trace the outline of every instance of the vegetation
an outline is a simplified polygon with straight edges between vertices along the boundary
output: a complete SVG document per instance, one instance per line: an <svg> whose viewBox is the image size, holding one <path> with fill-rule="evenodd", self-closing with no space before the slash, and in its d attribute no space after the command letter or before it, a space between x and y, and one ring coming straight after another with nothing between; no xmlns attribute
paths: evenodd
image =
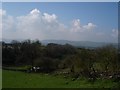
<svg viewBox="0 0 120 90"><path fill-rule="evenodd" d="M111 79L115 82L120 82L120 62L119 58L120 54L119 54L117 49L111 45L103 46L105 47L100 47L93 49L80 48L74 47L68 44L62 45L51 43L45 46L41 44L38 40L34 41L27 40L25 41L20 42L16 41L12 41L11 43L6 43L2 42L2 55L3 69L7 69L18 70L26 70L26 71L35 66L40 67L39 73L47 73L57 75L63 75L64 77L68 77L73 78L73 82L75 80L77 83L77 79L83 77L90 80L92 82L96 82L100 80L98 79L107 79L111 81ZM7 81L6 79L3 83L4 85L4 82L7 83ZM13 72L9 72L10 74L15 73ZM42 76L38 77L41 78L41 77ZM80 86L75 86L78 87Z"/></svg>
<svg viewBox="0 0 120 90"><path fill-rule="evenodd" d="M55 76L51 74L46 74L38 73L40 74L32 73L32 74L21 72L9 71L3 70L3 88L116 88L118 87L118 83L114 82L112 82L112 80L103 79L105 80L100 79L102 80L97 80L93 83L88 81L87 79L82 77L78 79L75 81L74 82L71 78L67 78L67 79L62 77L61 75Z"/></svg>

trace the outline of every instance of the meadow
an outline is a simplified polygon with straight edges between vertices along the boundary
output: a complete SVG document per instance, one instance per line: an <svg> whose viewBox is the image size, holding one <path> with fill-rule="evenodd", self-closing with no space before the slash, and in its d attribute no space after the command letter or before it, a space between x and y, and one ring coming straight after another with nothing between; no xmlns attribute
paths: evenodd
<svg viewBox="0 0 120 90"><path fill-rule="evenodd" d="M0 84L0 90L2 87L2 69L0 67L0 81L1 79Z"/></svg>
<svg viewBox="0 0 120 90"><path fill-rule="evenodd" d="M68 77L70 78L65 78L61 75L57 75L57 76L51 74L35 73L30 73L15 71L3 70L2 75L3 76L2 79L3 79L2 82L2 87L5 88L118 88L119 86L119 84L115 82L114 82L111 80L105 79L107 80L98 79L94 82L89 82L88 79L82 77L74 81L72 81L72 78Z"/></svg>

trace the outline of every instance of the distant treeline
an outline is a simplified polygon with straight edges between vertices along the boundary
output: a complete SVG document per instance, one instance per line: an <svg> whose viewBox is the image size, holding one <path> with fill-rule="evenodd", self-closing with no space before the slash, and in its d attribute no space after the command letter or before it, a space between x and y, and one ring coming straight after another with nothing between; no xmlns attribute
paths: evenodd
<svg viewBox="0 0 120 90"><path fill-rule="evenodd" d="M26 40L21 42L17 41L13 41L10 43L8 43L2 42L2 62L3 66L25 66L23 65L30 66L37 66L41 67L46 69L45 70L52 72L52 71L63 70L63 71L65 70L70 73L81 73L81 72L86 75L90 72L105 72L113 74L114 73L120 71L120 60L117 58L120 56L117 49L112 46L113 45L109 45L102 47L100 47L93 49L77 48L73 46L68 44L62 45L51 43L47 44L46 46L41 44L39 40L34 41L28 40Z"/></svg>

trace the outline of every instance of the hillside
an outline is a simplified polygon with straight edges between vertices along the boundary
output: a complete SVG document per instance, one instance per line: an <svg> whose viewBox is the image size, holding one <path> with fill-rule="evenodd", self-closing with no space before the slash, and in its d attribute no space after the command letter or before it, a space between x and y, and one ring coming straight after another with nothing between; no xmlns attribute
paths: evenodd
<svg viewBox="0 0 120 90"><path fill-rule="evenodd" d="M41 42L45 45L47 45L49 43L53 43L60 44L65 45L63 44L68 44L72 45L76 47L80 47L91 48L95 48L108 45L111 44L117 48L118 46L118 44L116 43L111 43L103 42L99 42L85 41L75 41L61 40L42 40Z"/></svg>

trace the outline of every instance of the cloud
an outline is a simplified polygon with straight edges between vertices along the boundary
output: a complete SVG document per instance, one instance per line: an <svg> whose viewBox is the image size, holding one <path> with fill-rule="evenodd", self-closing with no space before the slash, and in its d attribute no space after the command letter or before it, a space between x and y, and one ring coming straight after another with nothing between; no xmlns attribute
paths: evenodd
<svg viewBox="0 0 120 90"><path fill-rule="evenodd" d="M71 31L74 32L82 32L92 30L97 27L95 26L97 25L92 24L94 23L89 23L86 25L81 25L80 20L79 19L75 19L75 21L74 19L72 23L72 27Z"/></svg>
<svg viewBox="0 0 120 90"><path fill-rule="evenodd" d="M0 16L5 16L6 15L6 11L1 9L0 10Z"/></svg>
<svg viewBox="0 0 120 90"><path fill-rule="evenodd" d="M80 23L80 20L78 19L74 20L72 22L72 27L71 31L74 32L82 32L82 27Z"/></svg>
<svg viewBox="0 0 120 90"><path fill-rule="evenodd" d="M0 15L2 15L3 20L4 21L0 24L2 28L3 26L2 33L3 37L1 38L10 39L33 39L31 40L37 39L41 40L48 39L56 39L71 40L75 40L80 41L80 40L84 41L85 40L89 41L108 40L103 38L106 38L107 36L105 33L102 37L102 32L100 32L98 33L96 29L94 29L98 26L96 25L91 22L84 25L82 25L81 21L80 23L80 19L74 19L70 22L72 22L70 26L62 23L58 20L58 16L55 14L43 13L39 10L35 8L36 9L31 10L28 14L21 16L14 17L7 14L7 11L3 10L0 10ZM112 33L113 34L115 34L108 38L110 38L115 35L116 31L117 30L113 30ZM98 34L97 36L96 31ZM1 13L2 12L4 13Z"/></svg>
<svg viewBox="0 0 120 90"><path fill-rule="evenodd" d="M118 38L118 30L116 29L112 29L112 33L111 36L115 38Z"/></svg>
<svg viewBox="0 0 120 90"><path fill-rule="evenodd" d="M61 31L64 30L64 25L61 23L57 21L57 16L54 14L51 15L47 13L43 13L43 14L37 9L33 9L31 12L26 15L22 16L18 16L13 18L12 16L6 16L3 21L3 38L24 39L41 39L39 40L43 39L54 38L55 35L53 34L55 33L57 34L58 32L56 33L56 31Z"/></svg>
<svg viewBox="0 0 120 90"><path fill-rule="evenodd" d="M7 11L0 9L0 42L2 39L2 28L4 27L2 27L4 24L3 18L6 16L6 12ZM7 24L7 23L6 22L6 24ZM7 28L7 27L6 26L6 28Z"/></svg>
<svg viewBox="0 0 120 90"><path fill-rule="evenodd" d="M14 20L12 16L7 15L6 11L1 9L0 10L0 18L1 16L0 20L1 22L0 23L0 27L3 28L5 29L3 30L11 30L11 28L12 28L14 24Z"/></svg>
<svg viewBox="0 0 120 90"><path fill-rule="evenodd" d="M88 24L83 26L83 28L88 30L92 30L97 26L92 23L88 23Z"/></svg>
<svg viewBox="0 0 120 90"><path fill-rule="evenodd" d="M58 21L56 20L57 18L58 17L54 14L50 15L46 13L44 13L43 19L47 21L49 23Z"/></svg>
<svg viewBox="0 0 120 90"><path fill-rule="evenodd" d="M109 32L98 32L94 35L96 35L95 38L99 41L104 42L102 41L107 42L116 42L117 44L118 40L118 30L117 29L113 29Z"/></svg>
<svg viewBox="0 0 120 90"><path fill-rule="evenodd" d="M34 9L29 13L32 15L39 15L40 13L40 11L39 10L35 8L36 9Z"/></svg>

